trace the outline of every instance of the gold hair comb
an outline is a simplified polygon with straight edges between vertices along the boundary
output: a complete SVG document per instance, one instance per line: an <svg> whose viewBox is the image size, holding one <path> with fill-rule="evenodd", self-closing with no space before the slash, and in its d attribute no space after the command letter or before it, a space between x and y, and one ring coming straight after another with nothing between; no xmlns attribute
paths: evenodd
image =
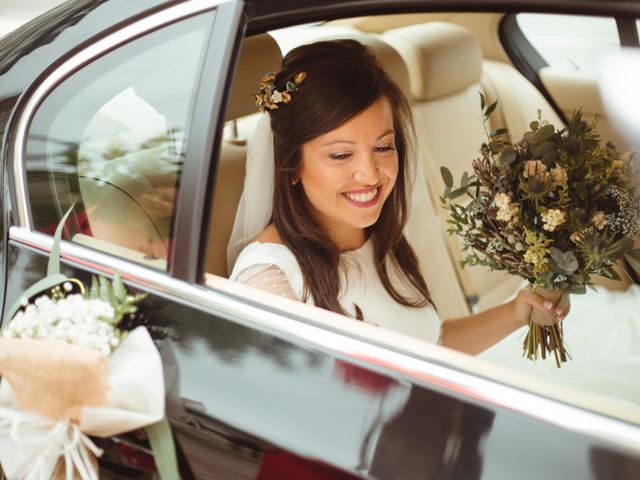
<svg viewBox="0 0 640 480"><path fill-rule="evenodd" d="M286 82L286 89L282 91L277 90L274 85L275 73L269 72L261 78L259 92L255 94L256 104L260 111L263 112L267 109L272 110L277 109L279 103L288 104L291 100L291 93L297 90L299 85L306 79L306 72L300 72L294 76L294 80Z"/></svg>

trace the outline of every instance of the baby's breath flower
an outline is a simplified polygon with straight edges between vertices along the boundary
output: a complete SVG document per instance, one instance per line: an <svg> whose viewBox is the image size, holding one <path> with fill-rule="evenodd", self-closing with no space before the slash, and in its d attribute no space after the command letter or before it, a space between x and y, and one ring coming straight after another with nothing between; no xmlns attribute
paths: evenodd
<svg viewBox="0 0 640 480"><path fill-rule="evenodd" d="M511 202L511 198L508 194L504 193L498 193L495 197L495 203L496 207L501 208L507 205Z"/></svg>
<svg viewBox="0 0 640 480"><path fill-rule="evenodd" d="M511 204L511 198L508 194L504 193L498 193L495 197L494 201L498 209L496 216L497 220L505 222L509 222L512 221L513 217L517 216L519 212L519 206L515 204Z"/></svg>
<svg viewBox="0 0 640 480"><path fill-rule="evenodd" d="M38 297L33 304L29 304L23 311L19 311L9 323L2 335L6 338L23 338L57 340L68 343L98 350L108 355L119 342L114 326L107 322L115 317L115 312L110 304L98 299L86 299L77 293L59 299L53 300L45 295Z"/></svg>
<svg viewBox="0 0 640 480"><path fill-rule="evenodd" d="M565 222L565 213L558 209L549 209L541 215L543 223L543 229L552 232L559 226Z"/></svg>
<svg viewBox="0 0 640 480"><path fill-rule="evenodd" d="M498 239L494 238L487 244L486 251L489 254L495 254L503 250L503 246L502 242Z"/></svg>

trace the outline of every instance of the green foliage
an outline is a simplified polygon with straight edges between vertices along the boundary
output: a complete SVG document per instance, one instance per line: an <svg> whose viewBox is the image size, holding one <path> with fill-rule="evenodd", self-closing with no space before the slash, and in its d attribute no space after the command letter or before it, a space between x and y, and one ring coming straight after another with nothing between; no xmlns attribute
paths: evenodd
<svg viewBox="0 0 640 480"><path fill-rule="evenodd" d="M123 318L134 314L138 311L137 304L146 297L146 294L140 294L130 295L127 291L125 286L119 273L116 273L111 283L104 276L92 276L90 288L85 291L85 298L90 299L98 299L110 304L114 310L115 314L113 319L109 319L109 323L117 326Z"/></svg>

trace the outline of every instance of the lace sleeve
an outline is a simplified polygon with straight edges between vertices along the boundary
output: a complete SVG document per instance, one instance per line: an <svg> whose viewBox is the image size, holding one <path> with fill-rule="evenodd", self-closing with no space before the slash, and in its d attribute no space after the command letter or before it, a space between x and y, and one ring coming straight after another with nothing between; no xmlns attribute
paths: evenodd
<svg viewBox="0 0 640 480"><path fill-rule="evenodd" d="M296 295L285 273L278 266L271 264L266 265L254 265L245 269L238 274L235 280L244 284L285 297L297 300L301 300Z"/></svg>

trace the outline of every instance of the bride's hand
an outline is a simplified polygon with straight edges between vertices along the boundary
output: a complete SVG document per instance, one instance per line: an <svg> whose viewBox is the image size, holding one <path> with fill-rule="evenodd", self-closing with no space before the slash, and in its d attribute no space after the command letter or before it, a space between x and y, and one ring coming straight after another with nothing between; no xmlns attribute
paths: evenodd
<svg viewBox="0 0 640 480"><path fill-rule="evenodd" d="M531 313L533 308L546 312L553 312L555 315L555 323L562 321L569 312L571 307L568 293L565 293L561 299L555 307L550 301L532 292L527 288L523 288L518 293L516 297L513 301L514 317L519 326L524 326L528 324L530 319Z"/></svg>

